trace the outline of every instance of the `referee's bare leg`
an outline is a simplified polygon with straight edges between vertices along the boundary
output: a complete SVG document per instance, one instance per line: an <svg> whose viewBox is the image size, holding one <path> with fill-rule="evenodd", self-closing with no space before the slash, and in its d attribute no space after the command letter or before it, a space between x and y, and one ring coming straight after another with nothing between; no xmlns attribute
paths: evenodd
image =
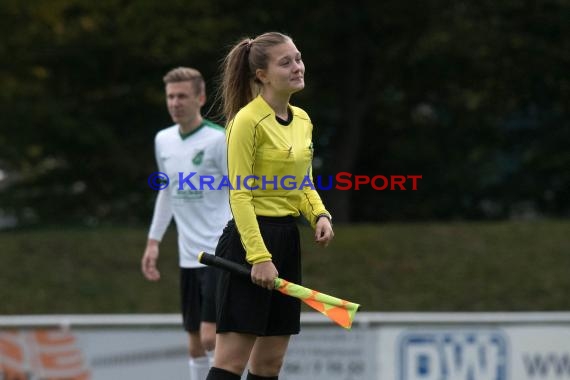
<svg viewBox="0 0 570 380"><path fill-rule="evenodd" d="M290 336L258 337L254 335L229 332L217 335L216 350L214 358L214 367L210 370L207 380L239 380L249 361L250 366L247 379L250 380L277 380L289 342Z"/></svg>

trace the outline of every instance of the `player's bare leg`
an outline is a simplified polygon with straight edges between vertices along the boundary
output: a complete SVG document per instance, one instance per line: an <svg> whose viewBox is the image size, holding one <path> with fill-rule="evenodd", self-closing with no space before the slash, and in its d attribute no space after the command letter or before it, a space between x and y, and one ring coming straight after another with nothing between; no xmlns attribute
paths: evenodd
<svg viewBox="0 0 570 380"><path fill-rule="evenodd" d="M200 332L196 331L197 332L191 332L188 334L189 340L189 355L190 357L189 362L190 380L205 380L209 370L210 366L210 362L208 356L206 355L206 351L202 345L201 336Z"/></svg>

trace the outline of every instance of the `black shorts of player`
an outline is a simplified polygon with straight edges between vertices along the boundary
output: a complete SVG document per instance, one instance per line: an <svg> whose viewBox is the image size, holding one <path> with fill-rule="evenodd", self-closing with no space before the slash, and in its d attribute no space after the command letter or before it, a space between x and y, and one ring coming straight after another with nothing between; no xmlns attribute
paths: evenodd
<svg viewBox="0 0 570 380"><path fill-rule="evenodd" d="M295 298L286 296L279 292L265 289L254 284L250 278L240 276L221 270L218 286L217 307L217 333L231 332L244 333L260 336L273 336L298 334L300 330L300 300ZM280 277L299 284L301 283L301 259L299 231L294 217L267 217L257 216L261 234L265 244L272 256L272 260L278 271ZM246 254L234 221L232 219L225 228L217 246L216 255L250 267L245 260Z"/></svg>
<svg viewBox="0 0 570 380"><path fill-rule="evenodd" d="M181 307L184 329L189 332L194 332L199 331L201 322L215 322L216 317L215 302L217 278L219 270L211 267L200 267L198 268L180 268L180 285Z"/></svg>

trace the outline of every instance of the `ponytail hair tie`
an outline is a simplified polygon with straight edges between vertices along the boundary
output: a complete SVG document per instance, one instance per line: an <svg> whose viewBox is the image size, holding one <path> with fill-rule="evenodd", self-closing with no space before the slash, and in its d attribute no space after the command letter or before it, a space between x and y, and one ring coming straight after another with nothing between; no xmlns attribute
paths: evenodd
<svg viewBox="0 0 570 380"><path fill-rule="evenodd" d="M253 42L253 40L252 39L248 39L246 46L246 52L249 53L251 49Z"/></svg>

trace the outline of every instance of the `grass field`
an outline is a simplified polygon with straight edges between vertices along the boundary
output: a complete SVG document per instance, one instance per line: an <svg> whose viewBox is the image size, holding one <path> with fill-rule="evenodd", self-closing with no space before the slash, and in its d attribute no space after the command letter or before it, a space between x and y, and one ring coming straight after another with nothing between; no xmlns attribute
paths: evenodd
<svg viewBox="0 0 570 380"><path fill-rule="evenodd" d="M365 311L529 311L570 310L570 220L549 220L532 222L395 224L335 226L336 240L325 250L312 243L312 232L306 227L301 227L303 243L304 283L309 287L362 304ZM69 228L0 233L0 314L121 313L178 313L178 268L175 234L172 228L162 245L159 267L163 274L159 283L148 283L140 273L140 260L146 240L146 229L122 228L76 229Z"/></svg>

